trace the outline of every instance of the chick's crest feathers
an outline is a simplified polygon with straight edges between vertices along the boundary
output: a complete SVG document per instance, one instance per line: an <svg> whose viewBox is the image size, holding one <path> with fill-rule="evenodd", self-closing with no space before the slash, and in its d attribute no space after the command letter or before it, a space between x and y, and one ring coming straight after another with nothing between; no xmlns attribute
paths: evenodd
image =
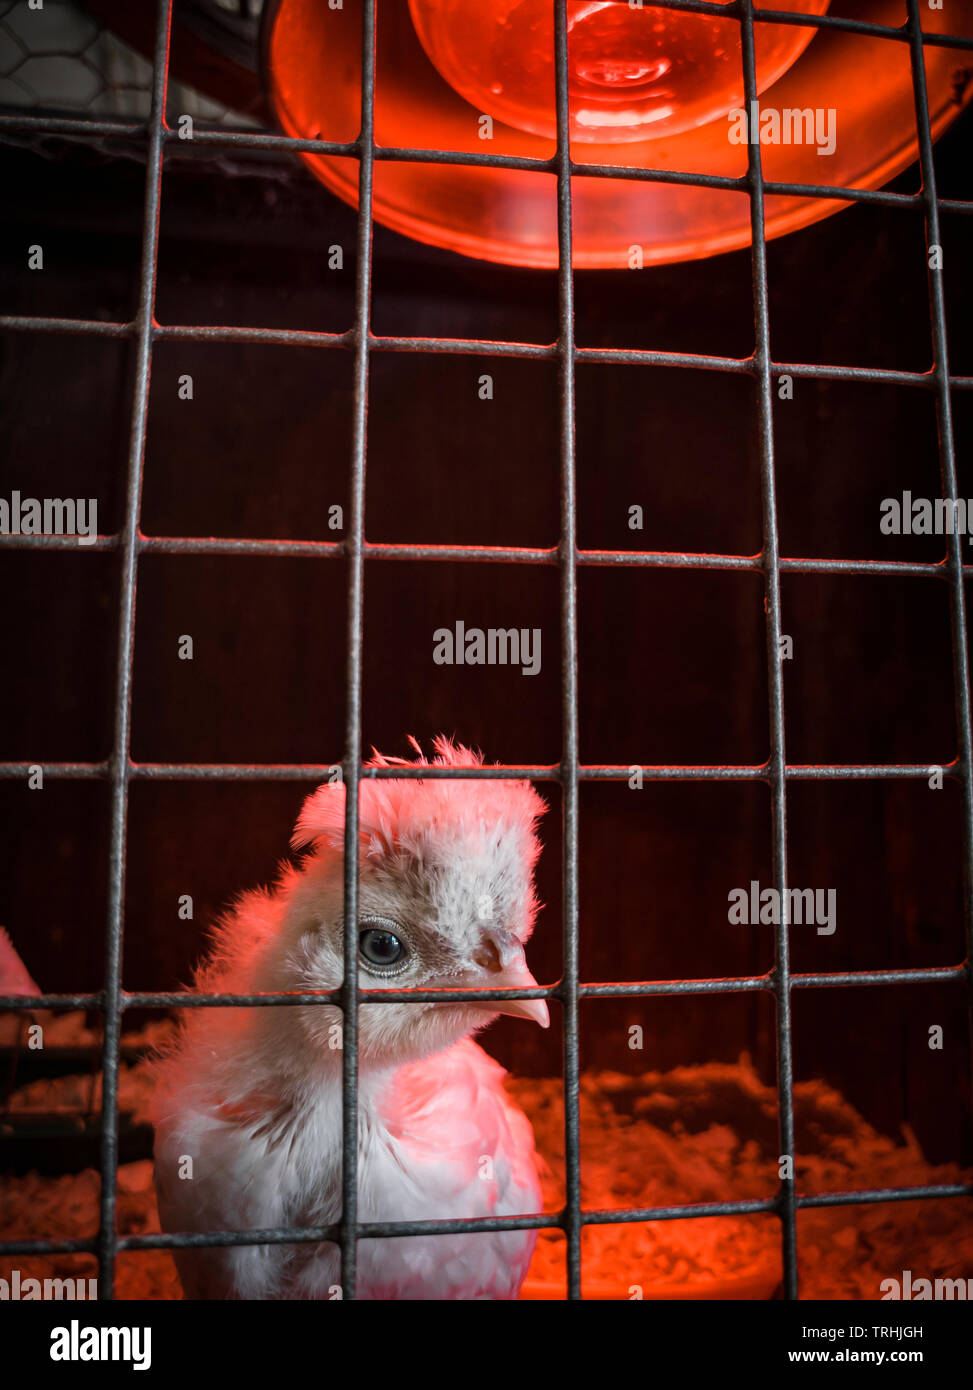
<svg viewBox="0 0 973 1390"><path fill-rule="evenodd" d="M513 834L520 840L527 863L532 869L540 850L534 827L547 805L528 782L505 779L371 779L366 775L359 783L359 839L362 858L390 856L401 850L413 853L421 843L437 837L448 838L493 825L499 833ZM345 786L341 782L323 784L305 800L290 843L295 850L313 846L321 853L343 852L345 824ZM406 767L482 767L483 755L440 734L433 741L435 755L430 763L415 738L408 739L418 756L413 760L386 756L375 750L365 768Z"/></svg>

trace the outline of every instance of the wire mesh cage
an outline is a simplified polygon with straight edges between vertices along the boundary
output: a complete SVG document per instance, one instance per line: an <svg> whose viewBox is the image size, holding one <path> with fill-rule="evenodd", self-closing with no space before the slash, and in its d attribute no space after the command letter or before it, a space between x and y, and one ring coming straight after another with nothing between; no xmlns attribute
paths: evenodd
<svg viewBox="0 0 973 1390"><path fill-rule="evenodd" d="M567 1299L581 1299L583 1238L596 1228L750 1217L776 1222L780 1277L738 1296L799 1296L801 1218L818 1211L948 1199L964 1206L973 1186L958 1168L950 1179L863 1182L837 1190L804 1191L788 1157L800 1153L797 1111L811 1101L795 1079L795 1011L806 994L929 986L961 990L969 1008L973 866L973 775L964 558L959 528L949 529L945 559L798 558L782 550L776 439L787 430L776 409L780 383L836 383L877 390L906 388L936 411L941 498L962 501L954 424L973 379L950 368L942 218L966 218L973 203L940 196L926 82L926 48L948 48L964 59L973 38L924 29L922 6L911 0L901 28L824 14L763 12L746 0L727 6L676 0L657 9L732 17L740 31L745 101L758 101L755 33L770 21L878 39L909 55L921 182L916 192L765 180L760 142L746 145L746 173L740 178L581 162L571 143L567 5L555 2L556 152L546 159L381 145L375 139L376 32L384 6L361 3L361 130L350 142L279 134L267 128L259 88L235 77L225 105L169 78L174 15L191 10L197 33L217 31L238 65L255 35L256 7L182 6L160 0L148 64L81 9L58 5L62 58L72 54L73 77L49 75L63 101L48 94L17 37L22 7L8 6L0 19L0 36L10 48L0 139L58 156L64 140L145 158L140 251L130 312L91 314L21 313L0 315L0 332L15 338L54 335L121 341L134 353L123 486L114 527L90 538L85 565L104 554L117 566L117 592L110 601L117 629L109 753L98 760L20 759L0 763L2 778L25 786L33 778L97 784L109 794L103 978L96 989L10 993L0 1004L19 1019L11 1044L12 1069L32 1063L22 1020L28 1011L86 1010L99 1028L83 1031L84 1055L93 1066L76 1126L98 1149L98 1237L3 1239L3 1256L95 1255L101 1298L114 1297L116 1265L132 1252L244 1245L339 1246L342 1298L354 1298L360 1240L534 1229L563 1241ZM561 1018L562 1069L559 1087L563 1189L554 1208L538 1214L449 1220L361 1220L358 1185L358 1021L361 1004L504 998L503 991L362 989L356 937L345 935L343 985L331 992L236 995L124 988L122 949L132 911L130 870L132 812L139 789L171 784L282 785L328 780L337 762L219 760L207 751L187 760L142 758L133 740L133 712L143 690L136 673L136 603L154 603L147 566L163 556L183 565L233 556L242 562L340 562L342 618L317 616L327 646L343 655L340 684L344 708L340 773L346 790L344 918L358 919L359 788L364 779L528 779L560 796L560 973L556 983L519 993L556 1004ZM699 970L618 982L584 979L582 797L600 786L761 787L769 793L765 878L787 903L796 802L804 785L927 784L936 772L959 795L961 828L949 845L962 865L963 960L888 968L796 969L789 913L774 922L771 968L725 971L698 952ZM152 1010L301 1007L339 1005L343 1017L341 1215L332 1225L173 1233L119 1231L119 1169L139 1136L119 1105L127 1066L153 1038L123 1034L123 1022ZM779 1176L765 1195L592 1207L583 1202L581 1013L597 1001L694 1001L704 1011L731 997L744 1006L772 1003L772 1102ZM559 729L554 756L478 768L376 767L362 764L368 570L453 565L556 575ZM349 464L342 539L256 533L244 513L241 535L144 531L144 502L154 486L148 429L154 368L166 351L231 343L345 361L347 372L334 387ZM578 600L580 573L632 570L739 576L762 586L762 632L749 627L751 681L760 691L769 754L733 762L722 757L582 761ZM376 426L369 411L384 356L484 367L530 363L550 373L558 472L547 483L557 540L551 545L365 539L366 463ZM753 496L759 498L759 548L752 554L676 548L629 550L579 544L577 434L581 374L627 368L747 380L755 395ZM556 339L374 331L372 312L375 272L373 199L377 167L396 163L494 167L550 177L556 189ZM354 251L343 301L351 326L336 330L160 317L157 292L164 186L171 160L252 176L262 191L292 176L300 155L346 159L355 169ZM784 662L788 633L781 595L791 575L933 586L948 605L955 751L953 758L787 760ZM573 255L573 185L582 176L722 188L748 200L753 350L743 354L578 343L577 321L589 294ZM768 269L767 200L812 194L820 199L922 216L923 236L914 236L914 269L927 283L932 365L903 368L779 360L771 352L772 285ZM5 534L3 549L40 551L45 562L77 544L74 536ZM191 156L181 139L177 114L194 115ZM0 1125L12 1126L13 1070ZM65 1056L60 1070L74 1072L78 1056ZM677 1086L672 1106L691 1105Z"/></svg>

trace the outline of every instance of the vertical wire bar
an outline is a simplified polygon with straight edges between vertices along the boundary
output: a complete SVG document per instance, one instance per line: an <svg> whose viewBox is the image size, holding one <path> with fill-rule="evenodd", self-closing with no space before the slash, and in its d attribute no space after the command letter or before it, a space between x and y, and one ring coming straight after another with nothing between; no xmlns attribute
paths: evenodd
<svg viewBox="0 0 973 1390"><path fill-rule="evenodd" d="M780 659L781 618L779 538L777 520L768 289L762 166L759 141L749 129L748 166L752 245L752 270L755 331L754 371L757 386L763 523L763 568L765 583L766 642L770 723L770 771L774 884L780 894L781 912L775 935L774 995L776 1004L778 1120L780 1155L789 1159L789 1176L781 1179L779 1195L785 1298L798 1298L793 1091L793 1064L787 872L785 745L782 665ZM741 30L746 110L751 114L758 110L755 68L753 0L741 0Z"/></svg>
<svg viewBox="0 0 973 1390"><path fill-rule="evenodd" d="M98 1239L99 1299L110 1300L114 1295L114 1272L117 1249L116 1222L118 1152L118 1084L121 1020L121 982L130 760L131 696L135 626L139 526L153 340L168 64L172 0L158 0L143 219L142 254L135 338L136 372L128 460L126 507L122 534L121 583L115 697L115 722L110 769L112 791L109 866L109 891L103 1008L100 1230Z"/></svg>
<svg viewBox="0 0 973 1390"><path fill-rule="evenodd" d="M909 0L910 53L913 79L921 177L921 196L925 211L927 277L933 347L933 375L935 384L941 479L944 497L955 501L958 496L942 269L932 269L930 248L942 245L920 14L917 0ZM966 964L973 967L973 739L971 735L971 701L968 659L968 633L961 536L954 525L948 537L947 570L949 577L954 676L954 701L957 732L957 749L964 807L964 902L966 922ZM973 976L969 977L969 1007L971 1050L973 1054Z"/></svg>
<svg viewBox="0 0 973 1390"><path fill-rule="evenodd" d="M557 191L559 259L558 282L559 323L558 342L560 413L560 533L559 548L562 735L560 774L563 804L563 954L561 987L566 1188L565 1227L567 1246L567 1299L581 1299L581 1226L579 1073L578 862L578 768L575 423L575 365L571 171L566 0L555 0L555 51L557 126Z"/></svg>
<svg viewBox="0 0 973 1390"><path fill-rule="evenodd" d="M343 770L345 792L344 879L344 971L341 995L342 1019L342 1209L340 1228L342 1298L356 1298L357 1241L358 1041L358 888L359 770L361 755L361 672L362 660L364 504L367 428L372 250L372 198L374 155L375 0L363 0L362 15L361 124L359 139L359 185L353 385L354 394L349 537L347 543L346 713Z"/></svg>

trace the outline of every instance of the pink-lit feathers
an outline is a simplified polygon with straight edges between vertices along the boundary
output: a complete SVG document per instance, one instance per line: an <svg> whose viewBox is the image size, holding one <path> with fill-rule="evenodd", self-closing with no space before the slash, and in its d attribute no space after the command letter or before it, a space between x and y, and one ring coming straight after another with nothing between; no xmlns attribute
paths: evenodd
<svg viewBox="0 0 973 1390"><path fill-rule="evenodd" d="M177 1044L158 1064L156 1182L163 1225L166 1230L239 1229L330 1224L341 1214L341 1014L329 1005L264 1008L186 1010ZM546 806L527 783L505 779L369 779L360 785L359 971L361 988L530 988L536 984L523 955L537 906L531 877L539 848L534 826ZM463 1218L536 1212L541 1206L530 1125L503 1090L503 1071L469 1037L502 1011L548 1022L543 999L491 1003L364 1003L359 1010L359 1220ZM293 837L294 847L312 846L299 868L286 867L273 890L247 893L218 927L211 956L196 976L196 990L250 993L334 989L342 980L344 788L338 783L321 787L305 801ZM534 1232L507 1232L360 1241L358 1297L381 1299L516 1298L534 1247ZM328 1298L338 1297L339 1263L335 1246L302 1244L176 1252L187 1297ZM433 766L479 766L479 755L440 737ZM414 765L375 754L370 767L428 765L420 753Z"/></svg>

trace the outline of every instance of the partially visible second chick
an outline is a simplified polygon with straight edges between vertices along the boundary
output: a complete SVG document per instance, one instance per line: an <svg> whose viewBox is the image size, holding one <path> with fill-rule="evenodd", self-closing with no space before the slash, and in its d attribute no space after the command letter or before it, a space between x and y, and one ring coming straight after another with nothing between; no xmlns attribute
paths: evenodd
<svg viewBox="0 0 973 1390"><path fill-rule="evenodd" d="M163 1229L181 1231L323 1225L339 1219L341 1207L341 1013L331 1005L185 1009L178 1042L157 1066L155 1173ZM536 985L523 954L537 909L532 874L539 848L534 826L546 805L528 783L501 779L366 779L360 785L359 964L361 988L528 988ZM470 1037L502 1012L549 1024L543 999L493 1003L364 1003L359 1010L358 1218L362 1221L463 1218L540 1212L541 1200L531 1127L503 1089L504 1072ZM313 848L299 868L286 867L274 889L246 894L216 930L212 955L195 978L198 991L254 993L334 989L342 981L344 787L324 784L305 802L291 843ZM535 1231L508 1231L360 1241L357 1296L374 1299L516 1299L533 1251ZM340 1295L339 1257L335 1245L228 1247L174 1252L186 1295L192 1298L329 1299ZM439 737L434 762L442 767L479 764L479 755ZM376 754L371 765L406 764Z"/></svg>

